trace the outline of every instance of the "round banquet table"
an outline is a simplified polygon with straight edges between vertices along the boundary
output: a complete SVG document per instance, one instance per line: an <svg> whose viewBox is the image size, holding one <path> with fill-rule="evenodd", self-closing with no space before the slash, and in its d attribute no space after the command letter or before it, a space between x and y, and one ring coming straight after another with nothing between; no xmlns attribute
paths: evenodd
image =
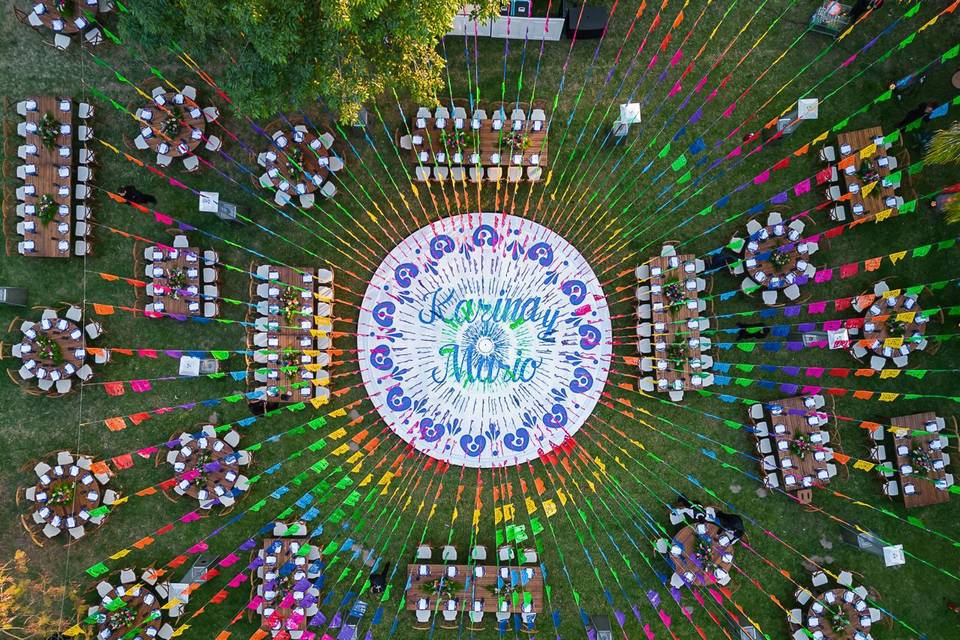
<svg viewBox="0 0 960 640"><path fill-rule="evenodd" d="M203 437L189 441L180 448L173 465L177 475L197 470L200 474L184 488L180 485L185 495L199 499L199 491L204 488L207 492L207 497L203 500L213 502L218 496L213 490L218 485L226 492L231 490L239 479L240 467L232 447L219 438ZM205 473L202 466L221 460L219 468ZM226 480L226 474L231 471L235 474L233 480ZM223 448L218 451L213 450L215 443L221 443ZM233 456L232 460L223 462L222 460L229 456Z"/></svg>
<svg viewBox="0 0 960 640"><path fill-rule="evenodd" d="M59 372L59 379L70 378L82 366L85 358L82 332L76 324L66 319L55 319L53 320L41 320L25 333L21 345L21 359L24 363L35 362L32 370L38 379L51 378L53 372ZM57 345L60 352L59 359L41 354L40 340L46 338ZM66 363L74 366L74 371L68 375L65 369ZM66 326L62 330L59 326ZM79 333L79 337L72 337Z"/></svg>
<svg viewBox="0 0 960 640"><path fill-rule="evenodd" d="M281 149L270 148L276 157L267 159L265 169L274 186L282 191L293 193L300 193L296 185L303 185L303 193L312 193L325 182L329 174L328 164L329 152L313 132L294 131L289 133L283 132L288 144Z"/></svg>
<svg viewBox="0 0 960 640"><path fill-rule="evenodd" d="M711 571L707 570L704 565L708 563L724 571L729 574L733 559L726 560L722 557L726 554L732 554L732 537L718 526L712 523L699 523L685 526L673 538L670 557L676 571L686 580L685 573L692 573L697 584L704 585L711 585L718 581ZM709 558L705 558L700 548L700 540L709 545ZM699 524L706 527L706 532L701 534L697 532L696 528ZM721 544L719 539L725 535L731 540L725 545ZM673 545L680 547L681 551L679 556L673 553Z"/></svg>
<svg viewBox="0 0 960 640"><path fill-rule="evenodd" d="M896 315L902 313L918 313L922 310L919 304L914 303L911 309L906 309L905 304L908 296L901 295L897 297L895 306L889 307L886 298L877 298L871 306L864 312L864 340L870 340L879 344L871 347L872 351L879 356L892 357L899 355L906 355L895 350L889 355L885 354L883 344L886 339L890 337L889 321L894 320ZM926 323L919 323L912 321L903 323L903 330L901 334L904 338L910 338L915 332L923 336L926 329ZM908 353L913 352L916 344L905 339L903 344ZM874 325L871 330L867 330L867 322ZM878 317L886 319L877 320Z"/></svg>
<svg viewBox="0 0 960 640"><path fill-rule="evenodd" d="M119 640L132 630L136 629L138 633L132 637L155 637L163 623L163 615L161 599L152 588L143 584L132 585L120 598L126 603L126 606L111 612L107 607L108 602L116 595L111 593L103 599L103 608L98 612L99 620L97 638L101 640ZM149 596L153 599L149 604L145 600ZM153 630L152 634L147 630Z"/></svg>
<svg viewBox="0 0 960 640"><path fill-rule="evenodd" d="M149 127L153 134L144 138L150 149L171 157L180 157L193 150L202 142L206 122L202 110L194 100L173 91L168 91L163 94L163 105L154 100L138 112L138 120L142 128ZM163 124L172 117L181 124L175 135L165 135L162 131ZM153 114L149 121L142 118L144 111ZM166 144L169 148L165 151L161 151L161 144Z"/></svg>
<svg viewBox="0 0 960 640"><path fill-rule="evenodd" d="M605 385L611 357L611 321L601 285L586 259L560 235L533 221L507 214L486 212L453 216L419 229L398 244L378 267L365 293L357 328L358 355L364 386L390 429L418 451L447 463L471 467L511 466L532 460L562 445L580 428L595 406Z"/></svg>
<svg viewBox="0 0 960 640"><path fill-rule="evenodd" d="M72 7L72 11L62 12L58 9L58 3L54 0L42 0L39 4L46 8L43 13L37 14L35 4L33 12L39 17L44 26L58 33L73 35L90 25L83 14L85 10L95 14L98 10L99 3L95 0L91 2L84 0L65 0L64 5L68 7ZM80 25L75 22L78 18L83 20Z"/></svg>
<svg viewBox="0 0 960 640"><path fill-rule="evenodd" d="M77 525L85 524L90 512L101 505L103 497L103 489L92 472L80 468L74 464L66 466L55 465L46 475L50 482L46 483L40 478L35 486L36 511L40 512L45 521L61 528L68 528L60 521L70 517L79 518ZM73 491L69 497L54 498L56 491ZM47 513L42 512L44 508L48 509Z"/></svg>
<svg viewBox="0 0 960 640"><path fill-rule="evenodd" d="M809 602L802 625L809 630L820 630L828 640L851 640L857 631L869 633L871 624L869 618L869 609L866 602L855 592L842 587L838 587L819 594ZM844 616L848 622L841 630L835 631L830 621L835 613ZM817 618L817 626L810 626L809 622L812 617ZM834 600L832 604L827 602L828 593L833 595ZM818 605L823 607L822 612L815 611ZM856 607L863 607L859 611Z"/></svg>
<svg viewBox="0 0 960 640"><path fill-rule="evenodd" d="M770 235L765 239L749 238L744 247L744 261L751 259L757 260L753 266L744 266L752 280L769 289L781 289L793 284L802 284L803 272L796 267L800 254L796 249L797 243L784 236L775 236L771 227L764 227ZM773 265L771 253L778 250L786 256L786 263L778 269ZM762 282L756 278L761 271L766 276ZM794 282L790 283L787 279L788 274L793 274ZM779 278L779 283L775 286L771 284L773 278ZM751 243L756 243L756 248L751 248ZM765 256L760 259L756 256Z"/></svg>

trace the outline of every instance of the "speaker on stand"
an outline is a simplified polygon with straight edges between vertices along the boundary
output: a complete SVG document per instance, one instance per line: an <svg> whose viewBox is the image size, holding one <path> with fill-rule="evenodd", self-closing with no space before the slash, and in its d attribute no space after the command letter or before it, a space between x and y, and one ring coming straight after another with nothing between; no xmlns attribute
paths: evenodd
<svg viewBox="0 0 960 640"><path fill-rule="evenodd" d="M598 6L584 5L581 13L581 5L565 2L563 6L566 18L565 28L568 39L596 39L602 37L609 18L609 9L605 6Z"/></svg>

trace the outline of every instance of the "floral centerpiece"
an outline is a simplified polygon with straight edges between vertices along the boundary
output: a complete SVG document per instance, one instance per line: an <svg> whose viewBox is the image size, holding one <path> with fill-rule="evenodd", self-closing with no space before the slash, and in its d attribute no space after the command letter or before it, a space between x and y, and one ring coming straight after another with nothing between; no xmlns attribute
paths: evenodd
<svg viewBox="0 0 960 640"><path fill-rule="evenodd" d="M287 151L285 151L286 155L286 160L285 164L288 172L293 172L298 171L302 169L303 157L303 151L299 145L290 145Z"/></svg>
<svg viewBox="0 0 960 640"><path fill-rule="evenodd" d="M451 133L443 132L442 135L450 152L454 154L458 153L463 154L467 148L467 142L466 133L462 130L457 130Z"/></svg>
<svg viewBox="0 0 960 640"><path fill-rule="evenodd" d="M780 248L772 249L770 256L770 263L778 273L782 272L789 263L790 263L791 259L789 254Z"/></svg>
<svg viewBox="0 0 960 640"><path fill-rule="evenodd" d="M671 361L678 362L683 360L685 355L685 344L681 341L677 341L675 342L671 342L667 347L667 353L668 357Z"/></svg>
<svg viewBox="0 0 960 640"><path fill-rule="evenodd" d="M799 435L791 440L789 445L790 451L801 458L805 458L807 454L814 452L814 447L807 436Z"/></svg>
<svg viewBox="0 0 960 640"><path fill-rule="evenodd" d="M921 476L927 476L933 469L933 459L929 452L920 446L916 446L910 452L910 461L915 473Z"/></svg>
<svg viewBox="0 0 960 640"><path fill-rule="evenodd" d="M42 194L38 200L37 205L37 213L41 224L45 225L52 221L57 213L58 209L58 206L53 197L48 194Z"/></svg>
<svg viewBox="0 0 960 640"><path fill-rule="evenodd" d="M694 555L698 565L702 568L704 573L712 576L718 567L714 561L713 542L710 538L697 535L696 548Z"/></svg>
<svg viewBox="0 0 960 640"><path fill-rule="evenodd" d="M521 153L527 149L530 143L529 136L522 132L516 131L511 131L506 137L506 142L514 153Z"/></svg>
<svg viewBox="0 0 960 640"><path fill-rule="evenodd" d="M55 0L54 4L57 12L63 17L72 17L75 13L75 5L73 0Z"/></svg>
<svg viewBox="0 0 960 640"><path fill-rule="evenodd" d="M665 285L663 291L665 296L671 305L677 305L681 304L685 301L686 297L684 288L678 281L674 281Z"/></svg>
<svg viewBox="0 0 960 640"><path fill-rule="evenodd" d="M425 584L425 588L427 592L439 598L448 599L453 598L455 594L462 592L463 588L457 581L444 577L440 577Z"/></svg>
<svg viewBox="0 0 960 640"><path fill-rule="evenodd" d="M38 134L44 146L49 149L55 145L56 139L60 134L60 124L51 112L46 112L41 118L38 124Z"/></svg>
<svg viewBox="0 0 960 640"><path fill-rule="evenodd" d="M109 618L108 625L111 630L115 632L124 629L128 629L136 624L137 613L129 605L113 611Z"/></svg>
<svg viewBox="0 0 960 640"><path fill-rule="evenodd" d="M289 323L293 322L296 317L303 314L300 307L300 299L297 291L291 287L285 287L280 295L281 311L286 322Z"/></svg>
<svg viewBox="0 0 960 640"><path fill-rule="evenodd" d="M179 295L180 291L186 289L188 280L185 271L182 269L172 269L168 275L167 280L168 287L172 290L172 295L174 299L179 299Z"/></svg>
<svg viewBox="0 0 960 640"><path fill-rule="evenodd" d="M207 472L205 467L211 460L211 454L205 450L197 451L193 470L197 472L197 476L194 478L193 482L196 486L201 487L206 486L207 482Z"/></svg>
<svg viewBox="0 0 960 640"><path fill-rule="evenodd" d="M182 126L183 114L182 109L178 106L172 104L169 108L169 112L166 118L160 127L161 134L169 138L176 136L179 132Z"/></svg>
<svg viewBox="0 0 960 640"><path fill-rule="evenodd" d="M64 482L58 484L52 488L48 501L51 504L63 504L71 502L75 494L75 484L72 482Z"/></svg>
<svg viewBox="0 0 960 640"><path fill-rule="evenodd" d="M892 317L887 319L885 323L888 331L888 336L893 338L900 337L904 337L907 329L907 323Z"/></svg>
<svg viewBox="0 0 960 640"><path fill-rule="evenodd" d="M879 180L879 174L871 161L867 159L860 165L859 174L864 183L870 183Z"/></svg>
<svg viewBox="0 0 960 640"><path fill-rule="evenodd" d="M41 359L53 362L58 364L62 362L63 358L60 346L55 340L48 336L44 335L38 335L36 339L37 349L37 354Z"/></svg>
<svg viewBox="0 0 960 640"><path fill-rule="evenodd" d="M830 612L829 621L830 626L833 632L838 634L844 632L850 625L850 621L845 611L841 608Z"/></svg>

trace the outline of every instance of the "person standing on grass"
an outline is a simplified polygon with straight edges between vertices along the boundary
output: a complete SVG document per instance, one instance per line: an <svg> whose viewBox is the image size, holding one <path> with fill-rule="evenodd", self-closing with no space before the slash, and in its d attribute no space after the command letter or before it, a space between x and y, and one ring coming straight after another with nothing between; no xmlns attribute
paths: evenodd
<svg viewBox="0 0 960 640"><path fill-rule="evenodd" d="M386 587L387 581L387 576L391 563L388 561L380 572L371 574L370 577L370 588L372 593L379 594L383 593Z"/></svg>
<svg viewBox="0 0 960 640"><path fill-rule="evenodd" d="M119 191L119 195L131 202L144 205L149 204L156 204L157 200L153 195L141 192L135 187L131 185L121 187Z"/></svg>

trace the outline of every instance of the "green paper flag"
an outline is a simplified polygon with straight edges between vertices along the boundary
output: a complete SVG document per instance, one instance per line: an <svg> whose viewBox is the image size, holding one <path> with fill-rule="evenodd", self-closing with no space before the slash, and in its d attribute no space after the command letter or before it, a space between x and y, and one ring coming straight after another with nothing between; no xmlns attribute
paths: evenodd
<svg viewBox="0 0 960 640"><path fill-rule="evenodd" d="M897 50L901 50L913 42L916 37L916 33L912 33L901 41L897 46Z"/></svg>
<svg viewBox="0 0 960 640"><path fill-rule="evenodd" d="M230 351L222 351L218 350L216 351L209 351L212 357L218 360L227 360L230 356Z"/></svg>
<svg viewBox="0 0 960 640"><path fill-rule="evenodd" d="M85 572L92 577L96 578L109 572L109 568L102 562L98 562L98 563L86 569Z"/></svg>
<svg viewBox="0 0 960 640"><path fill-rule="evenodd" d="M687 159L683 153L671 164L671 168L675 171L678 171L687 165Z"/></svg>
<svg viewBox="0 0 960 640"><path fill-rule="evenodd" d="M682 184L688 181L692 178L692 173L689 169L686 173L677 180L677 184Z"/></svg>
<svg viewBox="0 0 960 640"><path fill-rule="evenodd" d="M658 154L658 159L662 159L669 153L671 145L672 144L668 142L661 150Z"/></svg>
<svg viewBox="0 0 960 640"><path fill-rule="evenodd" d="M875 104L887 101L887 100L891 99L892 95L892 90L888 90L873 100Z"/></svg>
<svg viewBox="0 0 960 640"><path fill-rule="evenodd" d="M953 58L957 57L960 52L960 44L953 47L942 55L941 59L941 63L945 62Z"/></svg>
<svg viewBox="0 0 960 640"><path fill-rule="evenodd" d="M900 130L898 129L887 135L884 138L884 144L892 144L900 139Z"/></svg>

